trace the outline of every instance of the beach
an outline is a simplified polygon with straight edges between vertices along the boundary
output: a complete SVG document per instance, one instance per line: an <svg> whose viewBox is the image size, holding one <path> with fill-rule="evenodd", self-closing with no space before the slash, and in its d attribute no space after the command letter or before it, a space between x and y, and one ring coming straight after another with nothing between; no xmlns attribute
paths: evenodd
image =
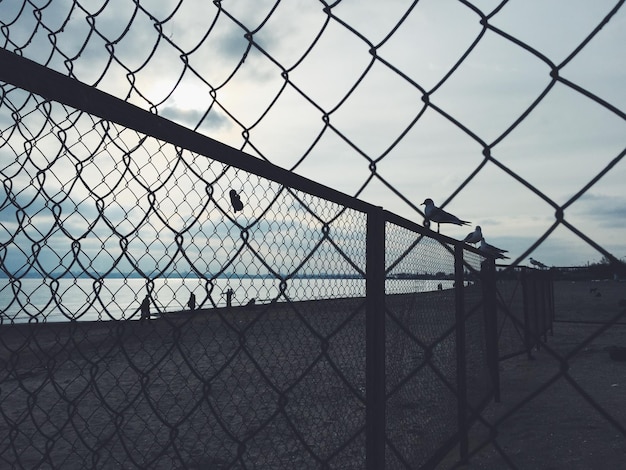
<svg viewBox="0 0 626 470"><path fill-rule="evenodd" d="M532 351L532 361L523 354L500 362L501 402L490 404L483 414L486 423L477 424L473 430L471 445L480 450L464 466L458 463L458 448L438 468L485 469L501 470L506 468L570 470L611 469L623 468L626 457L626 436L623 431L626 426L626 362L611 361L610 348L626 346L626 282L602 281L554 281L555 321L552 335L548 334L546 343Z"/></svg>
<svg viewBox="0 0 626 470"><path fill-rule="evenodd" d="M365 305L363 297L170 313L147 321L67 322L63 323L4 325L0 328L0 410L0 433L5 436L0 458L4 466L79 468L321 468L363 468L365 455ZM507 458L518 468L590 469L600 456L607 462L624 462L624 436L609 420L625 425L626 372L622 363L609 360L608 348L625 342L624 282L556 282L555 287L556 323L544 346L532 352L533 361L522 354L500 362L501 403L490 403L470 432L470 450L481 448L464 468L508 468ZM456 399L444 383L455 379L454 290L388 297L387 330L387 437L401 455L412 456L415 467L425 462L427 450L440 447L456 426ZM485 396L483 363L480 315L473 315L467 323L470 397L478 404ZM459 468L457 448L436 468ZM480 298L476 289L466 288L467 312ZM401 464L391 451L387 457L391 469Z"/></svg>
<svg viewBox="0 0 626 470"><path fill-rule="evenodd" d="M0 330L0 358L4 367L0 381L1 434L7 436L0 460L7 466L75 468L318 468L322 465L340 469L363 468L365 455L365 299L348 298L169 313L147 321L71 322L5 325ZM387 432L400 454L418 463L456 432L456 397L445 383L455 383L456 363L454 340L454 290L446 290L388 297L387 376ZM474 372L467 382L476 400L484 400L484 359L477 348L467 361ZM482 323L474 321L467 334L481 334ZM479 299L467 289L469 302Z"/></svg>

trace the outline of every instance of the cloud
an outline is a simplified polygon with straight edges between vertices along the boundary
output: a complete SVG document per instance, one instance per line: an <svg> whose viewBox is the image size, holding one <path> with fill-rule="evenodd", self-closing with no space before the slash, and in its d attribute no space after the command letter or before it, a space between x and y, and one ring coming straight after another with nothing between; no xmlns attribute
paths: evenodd
<svg viewBox="0 0 626 470"><path fill-rule="evenodd" d="M602 227L614 229L618 229L623 232L626 232L626 197L622 196L614 196L599 194L591 192L585 194L580 198L579 202L572 207L572 210L584 217L592 219Z"/></svg>
<svg viewBox="0 0 626 470"><path fill-rule="evenodd" d="M362 194L367 200L412 219L420 218L411 205L418 206L427 196L443 202L485 158L484 141L493 157L558 204L564 204L624 149L624 117L564 83L557 83L543 100L502 140L498 140L552 81L550 66L524 48L490 30L456 70L450 71L482 31L479 14L460 2L419 1L409 13L404 2L337 2L330 11L358 33L329 18L318 2L275 2L268 0L251 7L245 2L221 2L218 9L210 2L160 2L142 5L151 14L112 2L92 19L70 2L53 2L43 8L42 25L35 24L32 6L2 31L26 57L45 62L66 74L68 65L75 76L108 92L146 108L155 106L161 115L289 169L304 157L296 172L354 195L371 174L368 159L384 158L376 164L377 175L402 194L400 198L375 177ZM451 203L449 209L484 226L497 246L501 242L520 252L554 223L554 208L493 163L488 163ZM614 5L606 3L570 2L566 6L533 2L507 2L488 22L537 49L556 65L573 52ZM589 44L558 71L560 75L623 110L626 99L621 45L625 38L626 8L622 8ZM599 243L626 252L623 236L623 169L618 165L587 194L566 210L566 219ZM550 251L567 265L567 249L574 260L589 248L572 242ZM112 137L121 149L105 148L116 156L134 145L130 133L121 132ZM143 177L152 171L137 163L158 158L149 152L133 154L133 171L140 167ZM104 157L99 155L89 173L93 180L113 178L92 168L108 168ZM471 3L488 13L502 2L477 0ZM2 3L7 18L13 18L18 10ZM0 115L3 128L12 126L9 113ZM243 35L248 29L262 52ZM430 91L427 108L420 87ZM524 239L506 239L513 232ZM210 106L213 110L199 123ZM314 42L325 24L324 34ZM445 83L433 90L451 72Z"/></svg>
<svg viewBox="0 0 626 470"><path fill-rule="evenodd" d="M163 117L188 127L194 127L201 119L202 115L202 111L198 109L183 109L172 106L167 106L160 108L159 114ZM228 125L229 121L225 118L219 116L214 113L210 113L204 121L205 125L211 128L219 128L223 126Z"/></svg>

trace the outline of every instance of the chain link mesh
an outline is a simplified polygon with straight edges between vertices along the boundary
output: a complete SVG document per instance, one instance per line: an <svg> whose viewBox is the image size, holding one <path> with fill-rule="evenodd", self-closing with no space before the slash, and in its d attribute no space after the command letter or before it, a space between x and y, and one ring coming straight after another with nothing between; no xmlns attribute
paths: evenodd
<svg viewBox="0 0 626 470"><path fill-rule="evenodd" d="M587 30L569 31L561 49L554 44L545 53L533 46L537 41L512 20L520 5L506 1L490 6L465 1L451 2L444 17L427 2L362 7L363 12L345 3L310 2L305 5L265 1L250 10L243 2L143 2L88 4L77 1L39 3L27 1L1 3L3 47L121 98L255 155L306 175L323 165L340 170L319 175L326 184L383 203L409 218L422 214L414 195L414 185L391 171L412 146L416 156L406 169L432 168L432 179L443 181L449 196L440 202L444 206L462 192L477 202L489 202L473 191L488 176L499 172L508 184L512 207L519 217L554 214L553 224L538 224L535 239L514 261L520 262L541 245L555 249L551 233L579 250L591 249L613 260L621 257L611 248L615 243L579 212L594 185L601 192L602 181L621 178L625 147L619 139L600 153L594 151L593 169L575 177L564 199L510 155L507 143L515 145L536 130L535 117L564 123L551 129L555 140L578 134L614 142L614 132L622 131L626 116L619 100L580 70L580 63L595 52L603 59L601 47L616 34L612 28L621 21L623 1L609 2L593 12L594 23ZM462 111L448 93L456 91L456 77L467 76L467 68L477 67L472 58L484 59L486 54L508 66L511 60L526 67L515 77L534 83L533 92L511 102L498 103L495 92ZM464 151L480 157L462 164L456 188L449 184L434 162L432 148L445 143L421 135L422 124L462 139ZM403 109L399 105L408 100L416 102L416 109L399 121L407 124L394 130L377 122L377 139L358 137L346 113L357 112L365 126L373 122L363 110ZM448 42L454 24L458 26L453 52L439 58L446 68L437 73L427 67L430 48L413 52L425 62L394 51L403 39ZM553 105L570 98L581 110L580 123L562 119ZM332 60L336 43L355 50L351 62ZM498 133L472 120L475 112L498 119ZM524 24L546 13L544 28L557 20L540 9L524 16ZM298 42L289 40L293 18L300 19ZM589 152L569 156L572 162L587 167ZM380 31L363 19L373 15L381 20ZM334 80L332 88L316 78L325 73ZM492 46L497 42L509 52L507 60ZM341 177L341 169L353 173L349 181ZM561 164L560 150L555 149L554 164ZM528 153L541 151L530 141ZM487 87L492 73L481 76ZM438 32L431 29L430 23L442 25ZM618 58L607 58L605 64L614 63ZM288 135L303 135L294 142ZM601 134L602 126L613 134Z"/></svg>
<svg viewBox="0 0 626 470"><path fill-rule="evenodd" d="M18 324L2 337L3 459L11 464L28 448L21 466L100 466L113 463L169 468L192 456L187 465L223 467L276 466L281 462L308 467L363 463L364 307L356 298L364 296L365 214L313 196L2 82L0 88L1 261L4 277L0 291L2 323L48 323L27 328ZM558 233L566 232L613 263L619 258L605 232L572 211L603 181L623 176L624 145L605 150L563 203L546 184L506 158L506 146L535 112L573 92L590 118L584 123L594 132L591 120L621 129L626 119L619 100L568 76L568 65L591 51L603 28L621 21L624 1L609 3L595 25L558 63L523 34L498 28L498 20L514 2L503 1L489 10L475 2L451 2L452 12L479 28L443 73L417 81L412 63L391 53L393 43L403 43L427 2L406 3L381 39L344 3L261 2L252 9L242 2L40 2L0 1L0 33L3 48L259 157L306 175L324 166L323 182L369 200L387 190L385 206L421 218L414 182L391 174L405 147L419 147L421 122L432 122L458 136L481 159L461 167L467 173L451 187L443 205L479 187L486 174L496 171L515 181L517 198L532 202L533 213L555 213L548 227L538 225L534 240L511 264L516 265ZM387 460L391 467L418 466L428 450L441 444L456 424L456 411L444 405L454 399L456 365L449 361L454 347L453 250L437 241L390 224L387 228L387 306L389 395ZM446 100L442 90L455 79L469 56L480 51L488 36L506 40L513 52L540 64L544 81L527 104L510 111L510 124L494 135L472 125L475 109L494 112L499 104L477 103L469 116ZM470 415L487 399L482 307L476 284L464 291ZM407 98L419 103L399 130L380 127L382 138L357 136L355 126L372 125L369 109L391 109ZM517 287L499 285L500 333L508 338L520 335L521 321L514 321ZM70 322L68 328L50 324L58 321L139 319L143 297L148 297L150 313L164 322L98 322L96 326ZM182 310L206 311L217 307L239 309L240 316L173 317ZM314 18L298 26L311 40L304 45L277 39L303 18ZM331 61L328 51L347 42L357 47L354 61ZM476 283L481 258L467 252L465 282ZM437 279L427 295L417 295L415 272ZM501 355L517 354L519 342L500 341ZM416 163L425 167L434 158L417 149ZM243 211L234 211L230 190L242 199ZM327 72L337 87L316 78L315 70ZM274 434L282 432L284 448L272 448ZM364 121L354 124L346 116L356 109ZM256 387L247 389L239 372L244 370ZM340 426L335 420L335 405L346 411ZM277 365L287 357L294 368L287 371ZM327 307L306 300L330 297ZM403 98L387 93L391 88L404 91ZM275 328L288 315L290 327ZM80 423L95 423L86 433ZM604 326L580 344L600 335ZM594 397L580 393L594 407ZM323 271L329 277L311 281ZM611 422L623 435L623 424ZM339 288L332 278L343 277Z"/></svg>

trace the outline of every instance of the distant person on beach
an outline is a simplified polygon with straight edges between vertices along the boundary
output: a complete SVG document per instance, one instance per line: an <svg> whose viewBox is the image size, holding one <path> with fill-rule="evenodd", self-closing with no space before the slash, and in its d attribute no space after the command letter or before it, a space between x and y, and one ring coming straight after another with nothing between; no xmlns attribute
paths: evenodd
<svg viewBox="0 0 626 470"><path fill-rule="evenodd" d="M196 298L194 293L192 292L188 301L188 306L191 311L195 311L196 307Z"/></svg>
<svg viewBox="0 0 626 470"><path fill-rule="evenodd" d="M149 321L150 317L150 299L148 295L146 295L143 300L141 304L140 311L141 311L140 320L148 319Z"/></svg>
<svg viewBox="0 0 626 470"><path fill-rule="evenodd" d="M234 291L233 289L229 287L226 292L226 304L229 309L232 305L232 299L234 295Z"/></svg>

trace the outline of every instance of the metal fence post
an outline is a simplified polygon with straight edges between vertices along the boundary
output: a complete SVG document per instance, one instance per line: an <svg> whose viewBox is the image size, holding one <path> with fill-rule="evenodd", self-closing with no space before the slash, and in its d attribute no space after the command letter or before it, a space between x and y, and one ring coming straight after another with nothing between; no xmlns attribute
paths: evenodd
<svg viewBox="0 0 626 470"><path fill-rule="evenodd" d="M456 244L454 252L455 284L455 310L456 332L457 391L459 440L460 460L462 463L467 462L469 443L468 431L467 374L466 368L465 321L463 249L462 244Z"/></svg>
<svg viewBox="0 0 626 470"><path fill-rule="evenodd" d="M546 343L548 342L548 285L547 280L542 271L537 277L537 285L539 286L539 290L540 300L539 299L541 322L541 336L543 336L543 342Z"/></svg>
<svg viewBox="0 0 626 470"><path fill-rule="evenodd" d="M532 334L532 342L534 349L535 347L538 352L541 348L541 325L539 297L538 291L539 289L539 284L537 276L534 272L531 272L531 277L532 281L530 284L532 287L531 295L533 308L532 309L532 323L533 327Z"/></svg>
<svg viewBox="0 0 626 470"><path fill-rule="evenodd" d="M549 271L547 275L548 277L548 300L550 312L550 335L554 335L554 280L552 276L552 271Z"/></svg>
<svg viewBox="0 0 626 470"><path fill-rule="evenodd" d="M382 208L377 208L368 212L367 223L366 262L366 470L381 470L385 468L386 401L385 360L385 220Z"/></svg>
<svg viewBox="0 0 626 470"><path fill-rule="evenodd" d="M481 265L481 279L484 310L487 358L488 366L494 389L494 400L500 403L499 351L498 346L497 294L496 285L496 274L495 259L491 258L486 258Z"/></svg>
<svg viewBox="0 0 626 470"><path fill-rule="evenodd" d="M528 359L530 360L533 359L532 355L531 332L531 324L529 300L529 293L528 282L525 268L522 266L520 275L521 277L522 293L523 307L524 329L524 341Z"/></svg>

